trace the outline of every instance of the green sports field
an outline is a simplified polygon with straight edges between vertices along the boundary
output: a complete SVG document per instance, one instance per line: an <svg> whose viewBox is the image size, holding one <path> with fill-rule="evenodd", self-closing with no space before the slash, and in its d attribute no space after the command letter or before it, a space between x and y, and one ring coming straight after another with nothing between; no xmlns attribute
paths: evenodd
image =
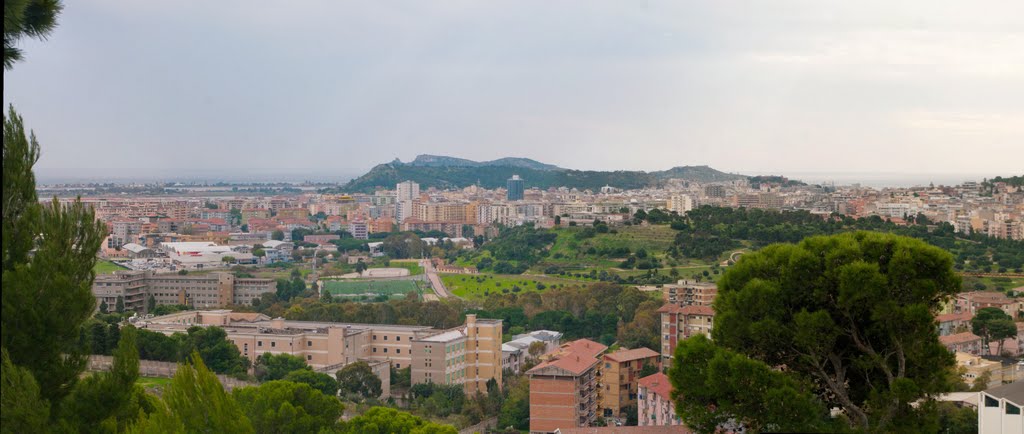
<svg viewBox="0 0 1024 434"><path fill-rule="evenodd" d="M354 280L327 280L323 281L324 289L334 296L357 298L373 298L384 294L390 298L403 298L408 292L412 291L421 292L417 281L411 280Z"/></svg>

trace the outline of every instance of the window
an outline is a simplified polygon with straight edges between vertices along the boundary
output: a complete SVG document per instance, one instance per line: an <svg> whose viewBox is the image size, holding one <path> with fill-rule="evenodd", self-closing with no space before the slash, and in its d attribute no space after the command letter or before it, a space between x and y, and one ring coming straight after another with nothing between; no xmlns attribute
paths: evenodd
<svg viewBox="0 0 1024 434"><path fill-rule="evenodd" d="M377 335L373 335L373 339L372 337L373 340L377 340Z"/></svg>
<svg viewBox="0 0 1024 434"><path fill-rule="evenodd" d="M271 343L271 347L276 347L276 341L272 341Z"/></svg>
<svg viewBox="0 0 1024 434"><path fill-rule="evenodd" d="M310 340L311 341L307 341L307 346L311 346L310 347L312 346L312 341Z"/></svg>
<svg viewBox="0 0 1024 434"><path fill-rule="evenodd" d="M399 354L401 353L401 349L396 349L396 353Z"/></svg>
<svg viewBox="0 0 1024 434"><path fill-rule="evenodd" d="M387 353L388 352L388 348L384 348L383 351L385 353Z"/></svg>
<svg viewBox="0 0 1024 434"><path fill-rule="evenodd" d="M396 363L396 369L400 369L401 368L401 364Z"/></svg>
<svg viewBox="0 0 1024 434"><path fill-rule="evenodd" d="M399 341L401 341L401 336L396 336L396 340Z"/></svg>
<svg viewBox="0 0 1024 434"><path fill-rule="evenodd" d="M999 400L993 398L987 395L985 397L985 407L999 407Z"/></svg>
<svg viewBox="0 0 1024 434"><path fill-rule="evenodd" d="M257 344L258 347L262 347L263 343L262 345L262 341L258 341Z"/></svg>
<svg viewBox="0 0 1024 434"><path fill-rule="evenodd" d="M373 351L375 353L377 352L377 348L373 348L372 352Z"/></svg>
<svg viewBox="0 0 1024 434"><path fill-rule="evenodd" d="M388 336L386 334L384 337L383 335L383 340L386 341L388 340Z"/></svg>
<svg viewBox="0 0 1024 434"><path fill-rule="evenodd" d="M1006 402L1005 414L1010 415L1020 415L1021 413L1021 408L1017 406L1007 403Z"/></svg>

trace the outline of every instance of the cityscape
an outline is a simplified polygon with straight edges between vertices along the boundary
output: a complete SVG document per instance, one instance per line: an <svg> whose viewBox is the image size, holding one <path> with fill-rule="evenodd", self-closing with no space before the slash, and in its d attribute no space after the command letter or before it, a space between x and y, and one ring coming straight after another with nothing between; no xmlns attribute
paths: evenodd
<svg viewBox="0 0 1024 434"><path fill-rule="evenodd" d="M303 44L280 51L289 68L245 69L251 52L267 37L307 38L266 24L299 14L258 2L238 8L210 4L209 17L189 15L196 5L69 4L50 0L5 3L5 97L3 195L2 433L510 433L605 434L826 432L1024 433L1024 135L1012 112L1024 65L995 60L1001 49L979 50L974 57L989 68L964 68L959 44L945 58L899 27L912 24L937 35L954 27L994 45L1023 46L1004 14L962 6L915 21L893 10L893 23L871 19L885 7L869 3L834 17L839 7L786 2L794 16L766 9L761 24L726 6L613 5L586 12L553 5L383 5L340 11L327 4L310 24L343 16L350 30L306 28L310 35L352 38L317 52ZM992 116L899 117L909 130L872 117L924 92L937 95L934 110L991 105L1012 110ZM827 76L839 82L829 95L850 102L777 103L778 113L746 112L777 83L790 83L793 64L809 88L782 92L797 99ZM52 73L37 68L75 70L60 86L97 87L86 107L80 93L58 108L41 86ZM912 60L940 63L977 90L976 99L932 83ZM794 34L828 39L844 58L789 54ZM736 89L702 78L669 76L681 45L688 68L716 71ZM866 112L857 90L867 76L908 90L879 94ZM183 23L211 31L210 48L198 37L170 44L165 29ZM763 32L773 52L747 36L726 38L707 27L715 23ZM724 61L735 49L765 77L739 78L743 65ZM110 109L117 104L119 133L92 122ZM891 53L867 43L873 33L897 35ZM83 50L91 42L123 38L136 31L139 41ZM512 38L488 25L552 33ZM687 88L694 102L651 96ZM857 38L844 40L820 24L848 27ZM258 90L265 73L282 79L278 88ZM408 62L427 65L414 80L403 75ZM345 89L344 108L319 104ZM284 106L273 121L251 109ZM731 125L717 113L750 115ZM990 93L982 83L989 78L1006 93ZM453 40L440 30L447 27L471 40ZM152 57L161 46L182 58ZM521 89L536 69L546 78ZM699 84L710 84L722 93L708 97ZM843 116L866 122L852 129ZM189 71L167 63L194 62Z"/></svg>

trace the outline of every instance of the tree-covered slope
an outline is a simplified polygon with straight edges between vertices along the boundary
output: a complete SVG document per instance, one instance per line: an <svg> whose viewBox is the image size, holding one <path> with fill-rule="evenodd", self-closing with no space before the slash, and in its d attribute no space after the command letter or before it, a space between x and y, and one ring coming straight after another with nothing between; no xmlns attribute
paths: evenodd
<svg viewBox="0 0 1024 434"><path fill-rule="evenodd" d="M397 183L409 180L417 182L424 188L460 188L476 184L489 189L504 187L511 175L518 175L524 179L527 187L549 188L554 187L564 187L595 190L607 185L624 189L634 189L659 186L669 179L681 179L705 182L741 179L745 176L725 173L706 166L682 166L663 171L648 172L638 171L585 171L565 169L523 158L505 158L488 162L478 162L450 157L422 155L409 164L396 161L376 166L367 173L349 182L342 189L347 192L371 192L379 188L393 188Z"/></svg>

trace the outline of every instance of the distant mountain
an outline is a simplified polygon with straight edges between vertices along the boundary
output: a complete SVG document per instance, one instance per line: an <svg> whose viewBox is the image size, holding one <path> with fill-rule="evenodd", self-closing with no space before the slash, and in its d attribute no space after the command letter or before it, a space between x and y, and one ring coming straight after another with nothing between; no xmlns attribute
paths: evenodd
<svg viewBox="0 0 1024 434"><path fill-rule="evenodd" d="M706 166L682 166L662 171L649 172L639 171L585 171L566 169L525 158L506 158L485 162L481 162L446 156L421 155L411 162L405 163L398 160L376 166L365 174L347 183L341 190L348 192L371 192L379 188L393 189L397 183L407 180L415 181L425 188L461 188L476 184L489 189L505 186L507 179L516 174L526 180L526 186L543 188L562 187L596 190L606 185L624 189L635 189L662 186L669 178L703 182L727 181L747 178L742 175L725 173Z"/></svg>
<svg viewBox="0 0 1024 434"><path fill-rule="evenodd" d="M538 162L534 160L526 158L507 157L491 161L478 162L466 159L446 156L440 156L425 154L417 156L414 160L408 163L402 163L410 166L433 167L490 167L494 166L509 167L514 167L538 170L564 170L557 166Z"/></svg>

